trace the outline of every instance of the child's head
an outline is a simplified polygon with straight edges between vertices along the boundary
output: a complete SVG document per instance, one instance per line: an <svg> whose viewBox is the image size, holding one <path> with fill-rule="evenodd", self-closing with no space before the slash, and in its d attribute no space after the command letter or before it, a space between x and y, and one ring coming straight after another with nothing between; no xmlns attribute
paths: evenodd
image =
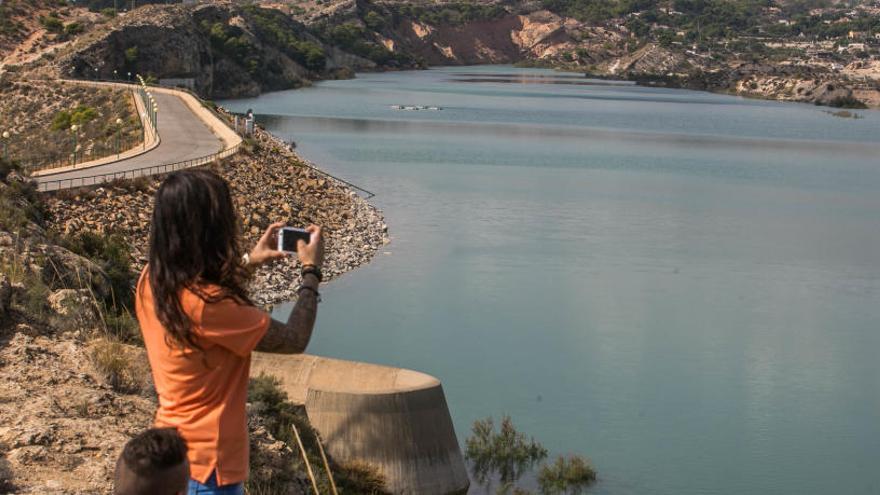
<svg viewBox="0 0 880 495"><path fill-rule="evenodd" d="M177 495L186 493L189 479L189 467L186 444L174 428L153 428L145 431L133 438L125 446L116 464L114 491L114 495Z"/></svg>

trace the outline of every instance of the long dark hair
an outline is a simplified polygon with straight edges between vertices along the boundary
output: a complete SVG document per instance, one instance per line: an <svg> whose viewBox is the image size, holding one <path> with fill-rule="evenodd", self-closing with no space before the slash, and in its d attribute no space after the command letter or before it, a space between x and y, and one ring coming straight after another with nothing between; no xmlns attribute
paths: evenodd
<svg viewBox="0 0 880 495"><path fill-rule="evenodd" d="M172 173L163 182L156 193L150 236L148 275L157 317L167 331L166 341L182 348L202 349L192 330L192 322L184 311L181 302L182 290L188 289L210 303L231 297L242 304L250 304L244 286L245 270L240 261L241 255L238 239L238 222L227 183L215 173L202 169L189 169ZM219 292L212 291L209 295L204 289L207 284L219 287Z"/></svg>

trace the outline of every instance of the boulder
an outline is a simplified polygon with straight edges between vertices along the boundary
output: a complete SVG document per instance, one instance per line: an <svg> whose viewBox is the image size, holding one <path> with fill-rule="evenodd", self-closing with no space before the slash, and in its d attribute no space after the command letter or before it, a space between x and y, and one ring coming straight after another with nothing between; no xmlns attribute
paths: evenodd
<svg viewBox="0 0 880 495"><path fill-rule="evenodd" d="M50 289L56 290L61 289L90 289L97 299L104 299L110 297L112 289L109 278L105 271L95 263L64 248L48 244L44 249L46 262L42 272L44 281Z"/></svg>
<svg viewBox="0 0 880 495"><path fill-rule="evenodd" d="M89 289L60 289L50 294L48 298L48 302L53 311L59 315L65 317L73 323L80 324L90 327L97 325L100 321L100 311L94 298Z"/></svg>

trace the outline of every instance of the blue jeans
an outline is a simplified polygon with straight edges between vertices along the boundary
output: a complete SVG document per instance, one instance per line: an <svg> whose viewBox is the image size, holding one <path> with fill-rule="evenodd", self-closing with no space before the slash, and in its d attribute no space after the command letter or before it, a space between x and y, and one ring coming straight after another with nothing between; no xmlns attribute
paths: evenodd
<svg viewBox="0 0 880 495"><path fill-rule="evenodd" d="M216 479L216 473L212 473L208 480L204 484L192 479L189 480L187 495L244 495L244 490L243 483L238 483L230 485L225 485L221 487L217 486Z"/></svg>

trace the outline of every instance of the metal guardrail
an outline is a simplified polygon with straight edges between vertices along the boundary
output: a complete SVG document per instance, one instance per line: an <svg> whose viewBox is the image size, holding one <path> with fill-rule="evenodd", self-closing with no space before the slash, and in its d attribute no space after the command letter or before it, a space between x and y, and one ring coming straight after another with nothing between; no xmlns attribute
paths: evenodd
<svg viewBox="0 0 880 495"><path fill-rule="evenodd" d="M73 188L97 185L117 180L132 179L167 173L183 169L204 165L236 154L240 150L240 144L231 148L208 155L188 160L166 164L152 166L131 170L105 173L91 176L43 181L38 183L38 191L47 192Z"/></svg>
<svg viewBox="0 0 880 495"><path fill-rule="evenodd" d="M209 155L193 159L167 164L145 167L138 169L100 174L84 177L43 181L38 183L38 190L42 192L49 192L80 187L99 185L117 180L132 179L168 173L178 170L204 165L236 154L243 145L239 144L231 148ZM318 168L309 161L301 159L304 166L322 175L366 194L366 200L375 197L374 193L350 182L332 175Z"/></svg>
<svg viewBox="0 0 880 495"><path fill-rule="evenodd" d="M138 169L108 173L76 178L42 181L38 182L38 190L42 192L48 192L77 187L93 186L117 180L132 179L167 173L186 168L204 165L235 154L241 149L242 143L231 148L198 158L167 164L145 167ZM365 194L365 199L372 199L376 194L357 185L328 173L319 168L309 161L299 157L303 165L317 173ZM81 81L81 83L112 83L131 87L136 92L142 86L133 81L94 79ZM206 105L209 111L224 122L229 122L228 116L211 107ZM200 102L204 102L196 93L188 88L174 87L173 89L188 93L195 97ZM146 84L150 87L165 87L155 84ZM234 111L227 114L234 115ZM148 119L153 118L148 115Z"/></svg>
<svg viewBox="0 0 880 495"><path fill-rule="evenodd" d="M17 155L14 159L25 167L27 173L41 172L69 166L79 165L91 161L100 160L123 154L145 145L141 137L144 131L140 130L138 138L127 137L121 138L113 137L105 141L95 141L92 146L85 151L78 151L77 158L88 154L88 159L81 159L74 161L74 153L68 152L40 155Z"/></svg>
<svg viewBox="0 0 880 495"><path fill-rule="evenodd" d="M374 193L352 183L345 180L332 175L318 168L310 162L304 159L300 158L300 161L308 168L320 174L330 178L336 181L344 184L352 188L362 192L366 194L366 199L370 199L376 196Z"/></svg>

